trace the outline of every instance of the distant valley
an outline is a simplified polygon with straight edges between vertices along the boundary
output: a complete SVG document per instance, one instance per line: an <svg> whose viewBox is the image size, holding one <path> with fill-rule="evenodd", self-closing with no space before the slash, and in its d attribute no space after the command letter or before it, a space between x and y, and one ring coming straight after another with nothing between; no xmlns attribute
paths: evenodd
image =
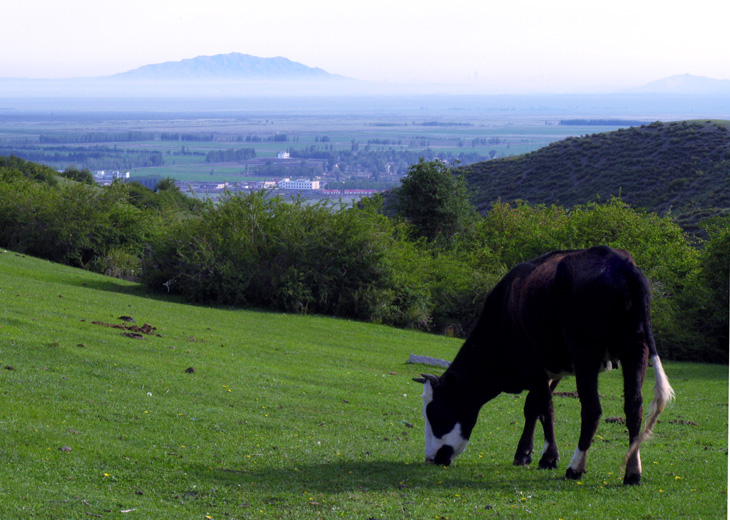
<svg viewBox="0 0 730 520"><path fill-rule="evenodd" d="M349 78L281 57L263 58L240 53L230 53L148 65L105 77L57 80L0 78L0 152L42 162L61 169L71 165L97 170L130 170L132 178L171 176L183 182L206 182L216 186L287 177L321 177L346 187L382 189L393 185L419 157L473 164L463 169L475 193L474 200L481 210L497 199L570 206L618 195L633 206L676 216L688 227L694 227L703 218L730 210L730 178L727 122L730 118L730 81L683 74L661 79L628 91L604 94L483 95L465 87L443 86L383 85ZM245 161L214 159L241 156L251 157ZM278 160L279 152L290 153L290 159Z"/></svg>

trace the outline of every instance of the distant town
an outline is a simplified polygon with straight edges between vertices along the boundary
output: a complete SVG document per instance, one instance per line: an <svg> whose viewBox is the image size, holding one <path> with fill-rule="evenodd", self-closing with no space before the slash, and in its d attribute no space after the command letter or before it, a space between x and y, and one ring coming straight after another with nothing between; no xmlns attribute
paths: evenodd
<svg viewBox="0 0 730 520"><path fill-rule="evenodd" d="M338 198L357 199L373 195L386 190L370 189L326 189L327 181L320 179L300 179L282 178L282 179L242 182L232 182L174 181L183 193L216 199L221 195L227 192L245 192L261 190L280 190L288 194L301 194L308 198ZM94 173L94 180L101 186L109 185L118 180L125 182L135 182L129 171L108 171L102 170Z"/></svg>

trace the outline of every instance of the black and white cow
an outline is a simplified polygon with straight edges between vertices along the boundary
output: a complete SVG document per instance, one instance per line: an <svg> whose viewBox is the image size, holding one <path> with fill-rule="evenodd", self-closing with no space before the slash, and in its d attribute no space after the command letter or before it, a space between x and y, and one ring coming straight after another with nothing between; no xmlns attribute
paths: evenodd
<svg viewBox="0 0 730 520"><path fill-rule="evenodd" d="M630 447L625 459L624 484L641 484L640 444L650 435L660 413L674 395L657 353L650 322L650 291L648 282L628 252L601 246L585 250L552 252L514 267L488 295L481 318L449 367L441 377L425 374L413 380L424 384L423 404L427 462L448 466L465 449L482 406L502 392L517 393L528 390L524 410L525 424L514 459L514 465L529 465L532 461L534 431L539 418L543 426L545 442L538 467L555 470L559 457L554 430L552 393L562 377L574 373L581 406L581 428L578 446L566 472L566 478L579 480L586 471L586 455L598 426L601 412L598 390L598 373L610 365L619 362L623 371L626 421ZM643 432L641 389L650 356L655 374L654 398Z"/></svg>

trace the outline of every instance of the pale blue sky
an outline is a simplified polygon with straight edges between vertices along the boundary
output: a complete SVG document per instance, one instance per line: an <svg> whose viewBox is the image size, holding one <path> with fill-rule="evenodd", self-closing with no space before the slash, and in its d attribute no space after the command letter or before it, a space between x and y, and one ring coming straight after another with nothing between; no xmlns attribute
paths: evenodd
<svg viewBox="0 0 730 520"><path fill-rule="evenodd" d="M727 34L728 7L716 0L696 0L692 3L650 0L613 0L600 3L583 0L450 0L446 1L414 0L292 0L262 1L209 0L198 2L171 0L27 0L6 2L2 9L3 29L0 33L0 77L69 77L110 75L148 64L237 51L263 57L279 56L357 79L396 83L466 83L487 91L603 91L636 86L671 75L687 73L730 80L730 47Z"/></svg>

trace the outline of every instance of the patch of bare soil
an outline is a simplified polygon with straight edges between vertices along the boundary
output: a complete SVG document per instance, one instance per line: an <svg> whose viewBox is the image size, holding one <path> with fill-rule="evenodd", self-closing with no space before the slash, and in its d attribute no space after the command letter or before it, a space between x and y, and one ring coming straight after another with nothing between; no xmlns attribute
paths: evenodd
<svg viewBox="0 0 730 520"><path fill-rule="evenodd" d="M120 329L126 331L121 334L125 336L136 339L143 339L142 334L160 337L162 336L154 331L157 331L156 327L146 323L140 327L135 325L119 324L108 323L99 321L92 321L91 323L93 324L111 328Z"/></svg>

